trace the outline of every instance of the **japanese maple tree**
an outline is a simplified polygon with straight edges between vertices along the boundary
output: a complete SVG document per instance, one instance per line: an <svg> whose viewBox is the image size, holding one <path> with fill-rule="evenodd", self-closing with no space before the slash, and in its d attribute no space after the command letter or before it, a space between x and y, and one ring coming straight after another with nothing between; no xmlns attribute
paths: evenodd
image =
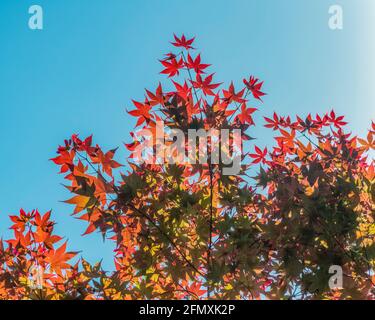
<svg viewBox="0 0 375 320"><path fill-rule="evenodd" d="M127 164L115 157L116 149L105 151L89 137L84 138L74 135L58 148L54 161L64 175L71 198L65 202L74 205L73 214L88 223L84 234L99 232L116 246L114 253L115 271L104 271L99 263L93 266L83 259L71 262L76 253L68 251L61 237L53 234L54 223L50 219L50 212L42 215L37 211L11 216L14 238L0 242L0 298L8 299L374 299L375 229L375 170L370 155L375 146L375 123L371 125L366 138L360 138L345 130L347 122L333 111L320 115L309 114L306 118L285 116L276 113L264 118L264 126L275 132L275 145L264 147L254 143L249 132L255 124L253 116L265 96L263 82L253 76L242 80L240 88L232 82L227 88L214 79L214 74L193 47L194 39L174 36L173 51L166 54L160 63L168 82L156 84L155 89L146 90L144 98L135 100L128 113L136 121L131 140L125 146L130 154ZM155 133L158 121L163 121L167 132L178 128L187 138L189 129L208 131L214 129L240 130L243 143L240 172L236 175L224 175L224 162L215 163L209 155L206 163L190 163L142 162L137 151L145 141L151 142L149 151L155 151L159 146L150 133ZM343 269L343 288L330 289L330 267L336 265ZM36 267L42 270L42 284L36 288L30 284L31 271ZM211 150L223 142L208 139L207 149Z"/></svg>

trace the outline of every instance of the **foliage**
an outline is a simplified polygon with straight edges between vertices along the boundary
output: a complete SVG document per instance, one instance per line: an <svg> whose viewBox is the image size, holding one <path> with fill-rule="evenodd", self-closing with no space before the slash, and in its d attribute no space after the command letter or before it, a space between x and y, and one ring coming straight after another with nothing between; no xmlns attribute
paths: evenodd
<svg viewBox="0 0 375 320"><path fill-rule="evenodd" d="M214 74L205 75L209 64L202 63L200 54L194 56L193 39L175 37L173 44L177 52L167 54L160 62L171 83L159 84L154 92L147 90L143 102L133 101L135 109L128 112L136 121L136 131L131 133L133 141L125 146L130 153L128 171L119 172L121 165L114 160L116 150L104 151L89 138L80 139L76 134L59 147L54 161L65 176L72 197L66 201L74 206L74 215L87 222L86 234L98 231L117 245L114 252L115 272L104 272L99 263L93 266L83 259L73 264L69 262L77 253L66 251L66 243L57 245L63 239L53 234L54 223L50 219L50 212L40 216L38 211L11 216L14 239L2 241L0 249L0 297L4 299L283 299L368 299L374 298L375 229L374 220L375 198L375 174L373 160L368 160L368 152L374 149L375 123L364 140L344 131L344 116L337 116L334 111L323 115L291 118L274 113L272 117L265 117L265 127L276 131L275 146L262 149L254 144L247 131L255 125L252 115L258 110L248 105L250 97L259 103L265 95L262 91L263 82L252 76L243 80L242 88L236 88L232 82L227 89L220 90L221 84L214 82ZM138 132L155 132L157 120L163 120L169 130L179 128L187 136L189 129L241 129L243 139L252 146L243 150L240 175L223 176L223 163L216 164L209 158L207 164L138 164L136 150L141 143ZM344 284L343 289L331 290L328 285L331 265L343 266ZM36 265L43 270L43 285L39 288L30 287L30 270ZM208 148L212 150L214 142L209 140ZM150 148L158 147L154 141Z"/></svg>

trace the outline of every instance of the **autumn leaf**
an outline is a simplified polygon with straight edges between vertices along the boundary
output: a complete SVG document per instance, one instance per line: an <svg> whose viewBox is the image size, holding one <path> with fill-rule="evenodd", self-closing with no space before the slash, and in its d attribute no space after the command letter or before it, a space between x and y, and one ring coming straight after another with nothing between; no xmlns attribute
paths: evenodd
<svg viewBox="0 0 375 320"><path fill-rule="evenodd" d="M172 81L175 86L175 87L177 90L177 95L178 95L183 99L187 101L189 96L191 96L191 87L190 89L186 81L185 82L183 85L181 85L178 83L174 81Z"/></svg>
<svg viewBox="0 0 375 320"><path fill-rule="evenodd" d="M233 82L231 82L231 83L228 90L223 90L224 99L229 103L233 101L233 102L244 103L245 101L245 99L243 99L243 94L244 96L245 89L243 89L236 93L235 90Z"/></svg>
<svg viewBox="0 0 375 320"><path fill-rule="evenodd" d="M176 47L182 47L186 49L186 50L193 49L194 49L191 45L194 41L195 38L187 39L186 38L184 34L179 38L175 35L174 36L175 42L172 42L172 44Z"/></svg>
<svg viewBox="0 0 375 320"><path fill-rule="evenodd" d="M375 149L375 141L373 137L373 133L370 131L369 131L367 136L367 140L363 140L365 139L358 138L358 142L362 145L362 149L365 151L366 151L370 150Z"/></svg>
<svg viewBox="0 0 375 320"><path fill-rule="evenodd" d="M64 201L65 203L72 204L76 206L73 214L76 214L84 210L90 200L90 198L82 195L77 195L72 198L68 200Z"/></svg>
<svg viewBox="0 0 375 320"><path fill-rule="evenodd" d="M135 105L136 109L134 110L128 111L129 114L135 117L138 117L137 124L136 122L136 127L139 126L146 121L148 121L150 120L152 116L150 113L150 112L152 108L151 106L147 104L143 104L139 102L133 100L133 104Z"/></svg>
<svg viewBox="0 0 375 320"><path fill-rule="evenodd" d="M160 82L156 90L155 94L150 91L146 89L146 94L147 92L148 98L147 102L151 107L161 104L159 105L164 105L164 104L166 101L168 96L164 95L161 83Z"/></svg>
<svg viewBox="0 0 375 320"><path fill-rule="evenodd" d="M344 118L344 116L339 116L337 117L333 109L327 117L328 121L332 123L336 128L340 128L345 125L348 123L341 120L345 119Z"/></svg>
<svg viewBox="0 0 375 320"><path fill-rule="evenodd" d="M236 120L237 119L241 122L239 123L253 125L254 123L253 119L251 115L258 109L254 108L247 108L246 103L242 103L241 108L241 113L236 116Z"/></svg>
<svg viewBox="0 0 375 320"><path fill-rule="evenodd" d="M221 84L222 83L218 83L216 84L212 83L214 73L208 76L207 76L204 80L200 74L197 74L196 77L196 81L191 81L192 84L194 88L199 89L201 89L205 96L206 95L214 96L216 94L211 90L213 90L220 86Z"/></svg>
<svg viewBox="0 0 375 320"><path fill-rule="evenodd" d="M190 69L192 69L198 74L204 73L204 71L202 71L211 65L208 64L202 64L201 61L201 57L199 53L195 59L194 59L188 54L187 58L186 67Z"/></svg>
<svg viewBox="0 0 375 320"><path fill-rule="evenodd" d="M46 262L50 264L51 268L57 272L59 274L61 274L61 269L65 269L70 267L70 265L66 262L72 259L77 253L75 252L66 252L67 242L66 242L56 250L51 250L47 256L46 258Z"/></svg>
<svg viewBox="0 0 375 320"><path fill-rule="evenodd" d="M267 128L271 128L275 131L279 129L280 126L279 117L274 111L273 116L273 118L264 117L265 121L266 119L267 124L263 125Z"/></svg>
<svg viewBox="0 0 375 320"><path fill-rule="evenodd" d="M174 58L173 58L168 61L164 60L160 60L160 61L165 68L161 72L162 74L166 74L169 76L167 77L172 77L176 75L179 75L179 70L185 65L181 57L178 61Z"/></svg>
<svg viewBox="0 0 375 320"><path fill-rule="evenodd" d="M268 151L266 147L263 151L258 147L256 145L255 148L256 153L254 154L250 154L249 156L254 159L252 162L254 164L260 163L260 162L264 164L265 162L266 164L266 157L268 153Z"/></svg>
<svg viewBox="0 0 375 320"><path fill-rule="evenodd" d="M243 81L246 86L248 90L250 90L254 97L254 98L259 100L262 101L261 97L265 95L267 95L261 91L263 84L263 82L257 82L260 81L256 78L252 76L250 76L249 80L244 79Z"/></svg>

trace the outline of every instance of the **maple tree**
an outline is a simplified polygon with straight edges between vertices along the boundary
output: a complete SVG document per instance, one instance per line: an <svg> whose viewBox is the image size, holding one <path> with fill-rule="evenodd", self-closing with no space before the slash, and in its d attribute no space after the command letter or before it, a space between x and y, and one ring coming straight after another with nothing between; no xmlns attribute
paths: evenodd
<svg viewBox="0 0 375 320"><path fill-rule="evenodd" d="M37 211L27 212L21 210L19 216L11 216L14 238L0 242L0 299L374 299L375 229L375 176L374 163L369 154L374 148L375 123L371 125L366 138L357 137L345 131L346 122L333 111L322 115L292 118L275 113L265 119L264 126L275 131L275 146L261 147L254 143L248 132L255 123L252 116L258 109L249 105L251 97L260 104L265 94L262 90L263 83L253 76L243 80L243 87L236 88L232 81L227 89L221 89L222 83L214 81L214 73L206 74L209 64L201 63L201 54L194 54L193 39L188 39L183 35L172 42L176 52L167 53L161 61L162 71L171 81L166 86L159 83L155 91L147 90L143 102L133 101L134 109L127 112L137 120L131 142L124 145L130 154L126 171L115 159L116 149L105 151L89 137L82 139L75 134L58 148L54 162L65 176L72 197L65 202L74 205L73 214L88 223L84 235L97 231L116 245L114 252L115 272L104 271L99 263L92 265L82 258L73 263L76 253L67 251L67 243L53 233L54 225L49 212L42 215ZM139 132L156 132L156 122L161 120L169 130L178 128L187 136L189 129L241 129L242 139L252 146L243 148L239 175L223 175L223 162L214 163L209 155L207 163L140 163L136 149L149 137L140 137ZM343 268L344 282L343 289L329 289L329 267L337 264ZM29 283L35 266L42 274L42 284L37 288ZM210 139L207 146L211 151L216 142ZM151 149L159 147L154 140Z"/></svg>

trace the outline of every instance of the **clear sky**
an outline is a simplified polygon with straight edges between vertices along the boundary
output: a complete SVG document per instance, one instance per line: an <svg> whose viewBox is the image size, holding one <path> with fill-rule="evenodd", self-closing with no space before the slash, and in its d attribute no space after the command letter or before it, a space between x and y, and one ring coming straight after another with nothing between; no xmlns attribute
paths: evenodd
<svg viewBox="0 0 375 320"><path fill-rule="evenodd" d="M264 90L268 93L260 109L257 119L276 111L282 114L303 114L328 111L333 108L348 119L355 134L364 134L375 115L375 36L375 0L195 0L191 1L161 0L32 0L0 0L0 9L0 234L8 234L9 222L7 216L18 212L21 207L28 211L36 207L43 212L53 208L53 217L58 223L56 231L70 240L70 249L81 250L84 257L93 263L103 258L106 269L113 268L111 246L109 241L104 243L98 234L81 237L86 225L70 216L73 207L60 202L70 197L63 185L63 177L57 174L58 168L48 160L55 155L56 147L74 132L84 137L94 133L94 140L105 149L116 147L128 140L135 121L124 111L131 106L130 99L142 99L144 87L154 89L159 81L166 78L158 74L162 69L157 59L170 50L169 42L174 33L197 37L196 43L204 61L213 64L211 70L216 72L216 79L227 84L232 80L239 84L243 77L253 74L265 81ZM33 4L41 5L44 11L44 30L34 32L28 28L28 8ZM328 8L335 4L342 5L344 12L344 30L331 31L328 26ZM259 125L249 133L262 145L270 142L270 133ZM125 152L120 152L117 160L125 164Z"/></svg>

